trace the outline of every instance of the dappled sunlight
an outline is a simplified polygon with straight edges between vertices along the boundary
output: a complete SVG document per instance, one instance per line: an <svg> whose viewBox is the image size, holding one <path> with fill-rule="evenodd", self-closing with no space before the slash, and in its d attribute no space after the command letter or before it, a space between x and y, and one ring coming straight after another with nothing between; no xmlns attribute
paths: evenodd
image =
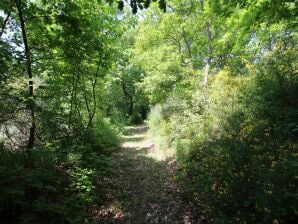
<svg viewBox="0 0 298 224"><path fill-rule="evenodd" d="M134 134L138 134L146 132L148 130L148 126L144 124L142 125L132 126L128 126L124 128L124 133L127 135Z"/></svg>
<svg viewBox="0 0 298 224"><path fill-rule="evenodd" d="M124 133L126 134L121 136L123 142L120 146L124 149L131 149L140 150L145 149L148 151L153 150L154 145L152 142L148 137L148 135L146 131L148 130L148 127L145 125L141 125L137 126L130 126L126 127Z"/></svg>
<svg viewBox="0 0 298 224"><path fill-rule="evenodd" d="M94 206L91 210L91 212L93 215L94 219L98 219L104 221L113 220L113 222L115 222L119 223L123 222L125 217L125 213L121 208L121 204L119 201L115 201L110 204L102 206L98 208Z"/></svg>
<svg viewBox="0 0 298 224"><path fill-rule="evenodd" d="M175 154L174 150L170 149L160 150L155 149L151 151L150 150L146 156L154 159L158 161L163 161L170 160L175 158Z"/></svg>
<svg viewBox="0 0 298 224"><path fill-rule="evenodd" d="M125 134L122 138L123 142L119 151L115 156L114 167L115 169L114 174L103 180L99 187L108 189L105 200L107 204L94 210L96 223L150 223L194 223L195 218L193 214L200 214L200 212L192 212L192 207L187 200L183 200L183 191L179 189L174 180L174 173L176 164L174 160L170 159L168 151L155 150L152 140L147 133L148 127L143 125L140 126L132 126L125 128Z"/></svg>
<svg viewBox="0 0 298 224"><path fill-rule="evenodd" d="M148 126L145 124L139 124L141 125L127 126L123 128L126 130L131 130L137 132L143 132L148 130Z"/></svg>
<svg viewBox="0 0 298 224"><path fill-rule="evenodd" d="M142 125L138 126L130 126L125 128L125 132L130 134L120 136L122 137L123 142L121 145L121 147L126 149L141 150L145 149L146 150L143 155L147 157L151 158L157 161L164 161L168 159L172 158L176 155L175 154L174 150L170 149L164 149L160 150L155 148L152 139L147 132L148 128L146 125Z"/></svg>
<svg viewBox="0 0 298 224"><path fill-rule="evenodd" d="M248 224L252 223L287 224L298 223L297 189L298 121L298 41L297 28L298 0L61 0L0 0L0 223L93 224Z"/></svg>
<svg viewBox="0 0 298 224"><path fill-rule="evenodd" d="M125 142L120 146L123 148L131 148L136 150L145 149L149 149L153 148L154 145L153 144L150 140L146 139L144 140L139 142L131 141Z"/></svg>
<svg viewBox="0 0 298 224"><path fill-rule="evenodd" d="M144 134L134 134L136 135L132 135L126 136L128 135L123 135L120 137L124 140L122 141L140 141L146 138L147 136Z"/></svg>

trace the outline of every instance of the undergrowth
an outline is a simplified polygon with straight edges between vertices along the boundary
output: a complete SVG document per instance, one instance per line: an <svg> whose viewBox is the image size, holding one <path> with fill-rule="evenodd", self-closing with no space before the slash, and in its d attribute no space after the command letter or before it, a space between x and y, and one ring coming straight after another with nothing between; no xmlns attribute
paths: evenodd
<svg viewBox="0 0 298 224"><path fill-rule="evenodd" d="M106 190L97 187L97 182L106 174L111 171L111 153L118 147L118 140L117 133L106 124L103 123L93 130L88 140L88 145L76 143L68 147L62 147L58 145L50 145L39 148L29 152L21 151L10 151L2 147L0 151L0 217L1 223L89 223L89 208L94 202L99 204Z"/></svg>
<svg viewBox="0 0 298 224"><path fill-rule="evenodd" d="M175 148L180 167L176 175L195 203L203 203L206 214L210 215L215 223L223 224L232 223L294 223L297 218L297 202L295 182L295 171L297 167L296 157L297 152L297 100L294 93L297 88L297 81L292 74L284 74L280 77L275 73L269 73L265 70L251 68L250 77L238 77L228 70L219 71L210 82L207 105L202 108L197 108L193 106L181 106L177 111L176 104L156 106L149 117L149 122L151 130L159 135L158 144L166 143L170 147Z"/></svg>

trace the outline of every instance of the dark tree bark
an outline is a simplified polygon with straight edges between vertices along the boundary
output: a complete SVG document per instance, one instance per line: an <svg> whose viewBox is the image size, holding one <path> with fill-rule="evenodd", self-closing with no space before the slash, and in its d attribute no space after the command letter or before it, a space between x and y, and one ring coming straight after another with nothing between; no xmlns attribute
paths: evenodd
<svg viewBox="0 0 298 224"><path fill-rule="evenodd" d="M0 38L1 38L3 34L7 23L10 17L11 11L11 7L7 15L6 16L6 17L2 25L0 33Z"/></svg>
<svg viewBox="0 0 298 224"><path fill-rule="evenodd" d="M126 86L124 81L122 80L121 79L121 84L123 91L123 92L125 96L127 100L128 98L128 111L127 109L128 116L132 116L133 112L134 103L133 96L127 89L127 86Z"/></svg>
<svg viewBox="0 0 298 224"><path fill-rule="evenodd" d="M15 0L16 5L18 13L19 20L21 28L22 35L24 47L25 49L25 57L27 69L27 73L29 78L28 86L29 94L27 106L28 106L30 113L31 120L30 125L29 136L27 148L29 150L33 149L34 145L35 137L35 132L36 128L35 123L35 108L34 110L35 104L34 97L33 80L32 65L31 54L28 42L26 30L23 13L22 4L22 0Z"/></svg>

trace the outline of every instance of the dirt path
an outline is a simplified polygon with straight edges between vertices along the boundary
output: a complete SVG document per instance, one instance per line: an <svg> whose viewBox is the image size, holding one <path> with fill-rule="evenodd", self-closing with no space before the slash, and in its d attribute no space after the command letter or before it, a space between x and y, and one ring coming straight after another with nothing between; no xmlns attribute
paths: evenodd
<svg viewBox="0 0 298 224"><path fill-rule="evenodd" d="M108 189L107 196L104 205L96 209L94 223L125 223L129 224L158 223L167 223L171 224L180 223L188 224L193 223L205 223L203 216L199 215L198 211L194 212L193 207L198 208L199 206L195 206L187 202L182 193L174 181L174 162L170 160L160 160L158 154L155 150L153 144L147 135L147 127L143 125L141 126L126 127L126 134L123 138L123 143L120 151L116 154L113 162L114 170L113 174L104 180L102 187Z"/></svg>

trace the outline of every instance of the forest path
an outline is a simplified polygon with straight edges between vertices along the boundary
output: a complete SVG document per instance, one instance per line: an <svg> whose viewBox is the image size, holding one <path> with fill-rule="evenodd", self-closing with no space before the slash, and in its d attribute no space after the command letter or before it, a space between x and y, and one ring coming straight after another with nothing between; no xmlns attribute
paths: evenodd
<svg viewBox="0 0 298 224"><path fill-rule="evenodd" d="M155 150L152 142L147 133L148 128L144 125L125 127L125 136L122 136L123 142L121 146L121 150L115 154L113 162L114 173L104 179L101 187L107 189L105 203L94 211L94 223L121 223L125 224L162 223L167 223L171 224L180 223L188 224L193 223L204 223L205 218L203 216L195 217L191 214L198 216L199 212L192 212L193 208L198 206L194 206L186 201L182 193L177 185L174 181L174 174L175 162L172 160L165 160L160 157L160 153Z"/></svg>

